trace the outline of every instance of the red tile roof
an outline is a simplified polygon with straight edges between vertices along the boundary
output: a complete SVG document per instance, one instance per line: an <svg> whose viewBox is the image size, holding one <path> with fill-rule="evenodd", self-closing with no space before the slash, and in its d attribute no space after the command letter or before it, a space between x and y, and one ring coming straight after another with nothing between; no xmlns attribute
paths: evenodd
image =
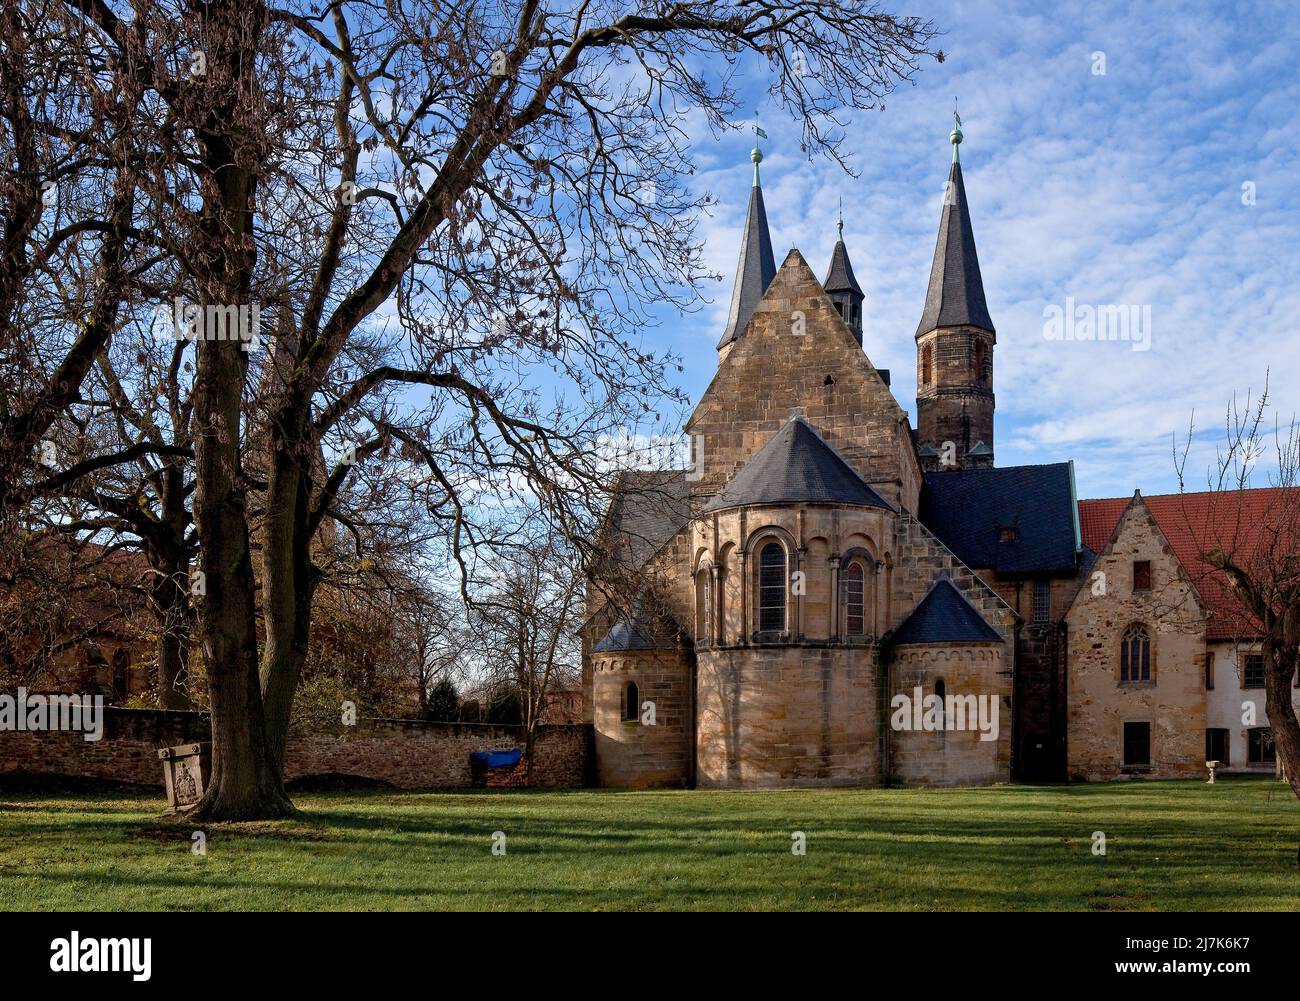
<svg viewBox="0 0 1300 1001"><path fill-rule="evenodd" d="M1263 488L1240 491L1234 490L1146 496L1142 498L1200 594L1209 614L1207 639L1227 640L1256 636L1261 632L1229 590L1223 574L1208 567L1199 557L1217 548L1234 554L1237 563L1248 566L1263 553L1267 540L1296 525L1296 499L1281 488ZM1121 515L1131 501L1131 497L1078 501L1082 544L1100 554L1108 544Z"/></svg>

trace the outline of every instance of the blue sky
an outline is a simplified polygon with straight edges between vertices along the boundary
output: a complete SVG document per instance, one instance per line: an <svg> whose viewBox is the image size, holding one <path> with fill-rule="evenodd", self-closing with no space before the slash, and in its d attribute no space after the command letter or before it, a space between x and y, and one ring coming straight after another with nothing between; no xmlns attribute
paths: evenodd
<svg viewBox="0 0 1300 1001"><path fill-rule="evenodd" d="M1096 3L1048 12L1041 3L932 3L904 11L933 19L944 32L945 63L930 62L886 101L886 110L858 116L847 143L857 179L827 161L808 162L798 151L797 127L763 104L762 66L745 79L746 108L758 108L766 132L763 186L778 264L793 245L823 274L833 245L838 197L845 201L845 241L865 293L864 348L875 366L892 369L895 393L914 416L915 328L920 317L950 157L951 110L957 96L963 121L962 163L988 302L996 328L997 464L1074 460L1081 497L1176 491L1170 435L1185 432L1194 410L1199 431L1192 463L1200 488L1233 395L1259 390L1269 369L1275 412L1285 422L1300 409L1300 266L1300 81L1294 69L1300 40L1295 4ZM699 127L697 184L720 201L701 229L709 266L727 276L699 313L668 317L646 339L685 356L682 387L697 401L716 369L715 341L723 328L751 175L749 131L716 142ZM1123 342L1061 342L1044 336L1044 310L1071 297L1078 304L1151 306L1151 344L1145 352ZM1097 74L1095 53L1105 53L1105 74ZM1254 205L1242 201L1246 184L1253 185Z"/></svg>

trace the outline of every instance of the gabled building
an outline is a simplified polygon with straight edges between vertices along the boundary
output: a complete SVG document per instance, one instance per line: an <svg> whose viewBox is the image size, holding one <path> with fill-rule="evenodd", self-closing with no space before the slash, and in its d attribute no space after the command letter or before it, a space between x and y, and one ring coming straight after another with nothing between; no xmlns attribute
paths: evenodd
<svg viewBox="0 0 1300 1001"><path fill-rule="evenodd" d="M1072 462L995 466L994 326L981 275L955 127L950 136L953 155L927 291L917 330L916 428L869 355L889 332L865 329L861 288L841 228L821 283L797 249L775 267L759 175L758 150L728 322L718 345L718 369L685 426L694 446L692 469L625 475L608 520L606 550L623 573L595 582L584 637L584 693L595 731L599 781L607 785L784 786L981 783L1201 775L1209 759L1232 771L1272 769L1259 630L1200 558L1234 528L1233 551L1249 555L1268 523L1271 492L1079 501Z"/></svg>
<svg viewBox="0 0 1300 1001"><path fill-rule="evenodd" d="M918 430L869 356L879 332L864 329L862 290L840 229L823 282L795 249L775 268L755 149L754 175L727 325L718 343L718 369L686 425L695 453L691 470L626 476L608 521L608 552L635 567L638 593L605 603L613 588L596 585L585 635L584 675L601 784L734 786L993 783L1011 780L1029 739L1028 768L1064 771L1064 699L1056 642L1082 557L1069 464L993 470L993 328L985 298L953 130L954 156L929 287L916 337ZM907 714L894 703L897 695L917 704ZM949 714L971 725L945 726ZM976 706L989 726L975 727Z"/></svg>

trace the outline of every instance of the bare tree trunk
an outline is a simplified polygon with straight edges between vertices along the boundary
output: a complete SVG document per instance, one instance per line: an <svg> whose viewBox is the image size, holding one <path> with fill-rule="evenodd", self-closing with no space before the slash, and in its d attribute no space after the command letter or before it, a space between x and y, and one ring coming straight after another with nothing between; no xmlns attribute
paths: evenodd
<svg viewBox="0 0 1300 1001"><path fill-rule="evenodd" d="M240 449L242 405L248 361L240 340L202 338L198 341L193 423L197 487L194 504L205 590L200 633L209 682L213 745L211 782L192 814L197 820L275 819L294 811L283 787L282 773L268 743L259 678L253 576ZM257 119L254 59L266 19L265 5L247 0L210 5L208 12L208 87L225 93L198 126L207 178L199 251L200 289L208 303L246 304L256 254L252 231L257 138L247 139Z"/></svg>
<svg viewBox="0 0 1300 1001"><path fill-rule="evenodd" d="M300 454L299 437L290 432L287 442L279 419L275 421L268 439L272 453L269 457L270 470L263 538L263 607L266 643L260 667L260 677L266 713L268 743L275 762L283 769L295 690L308 654L312 597L315 587L310 548L308 481L303 464L310 460ZM293 409L287 414L282 411L277 417L298 421Z"/></svg>

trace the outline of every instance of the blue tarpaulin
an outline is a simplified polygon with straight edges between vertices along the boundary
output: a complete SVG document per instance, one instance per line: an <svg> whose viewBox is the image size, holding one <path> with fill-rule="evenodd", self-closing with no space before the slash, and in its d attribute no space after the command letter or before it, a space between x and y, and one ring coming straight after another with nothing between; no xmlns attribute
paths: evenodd
<svg viewBox="0 0 1300 1001"><path fill-rule="evenodd" d="M522 754L522 749L517 748L509 750L501 751L471 752L471 762L487 769L494 769L513 766L520 761Z"/></svg>

